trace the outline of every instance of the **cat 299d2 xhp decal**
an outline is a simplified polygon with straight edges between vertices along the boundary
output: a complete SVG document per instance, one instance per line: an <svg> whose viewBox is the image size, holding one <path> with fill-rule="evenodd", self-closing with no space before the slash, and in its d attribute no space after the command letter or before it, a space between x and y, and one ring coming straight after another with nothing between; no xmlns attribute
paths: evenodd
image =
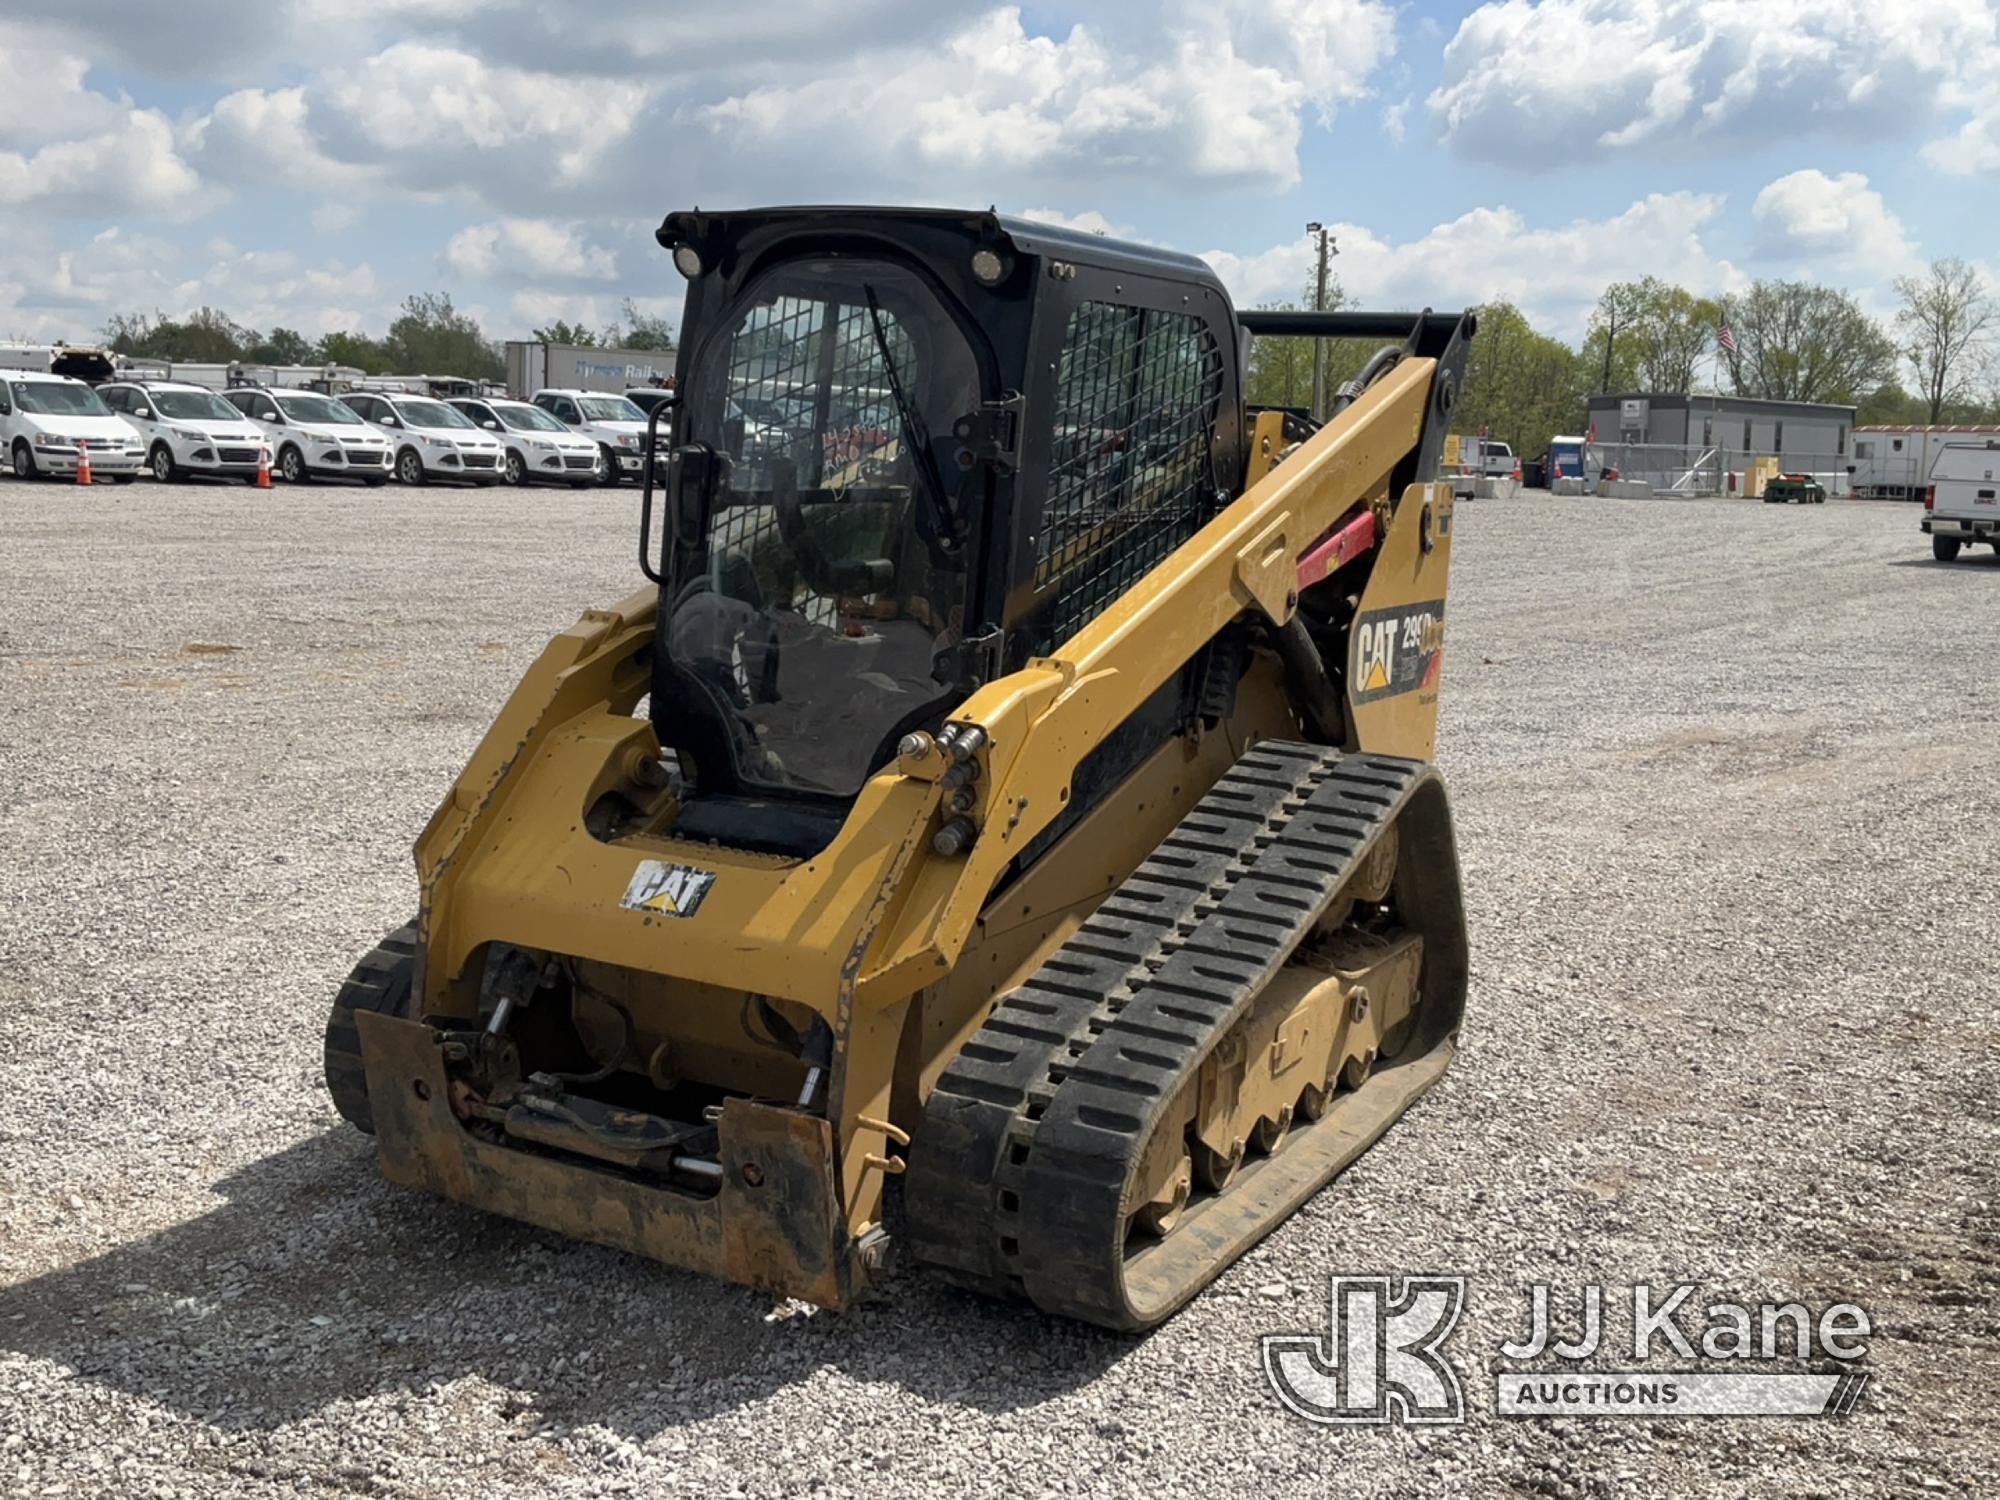
<svg viewBox="0 0 2000 1500"><path fill-rule="evenodd" d="M1419 689L1435 693L1441 669L1444 629L1444 602L1442 598L1360 613L1354 629L1350 689L1353 700L1358 704Z"/></svg>

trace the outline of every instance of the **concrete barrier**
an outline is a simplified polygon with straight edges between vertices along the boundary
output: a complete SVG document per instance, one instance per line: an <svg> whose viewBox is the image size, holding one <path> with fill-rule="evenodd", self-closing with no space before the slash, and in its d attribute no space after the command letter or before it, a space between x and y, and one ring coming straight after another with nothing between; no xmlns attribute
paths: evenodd
<svg viewBox="0 0 2000 1500"><path fill-rule="evenodd" d="M1559 496L1580 496L1586 493L1583 479L1576 477L1558 477L1552 488L1552 493Z"/></svg>
<svg viewBox="0 0 2000 1500"><path fill-rule="evenodd" d="M1628 480L1600 480L1600 495L1612 498L1653 498L1655 494L1654 488L1649 482Z"/></svg>
<svg viewBox="0 0 2000 1500"><path fill-rule="evenodd" d="M1509 498L1517 494L1520 489L1519 483L1511 478L1481 477L1474 480L1474 498Z"/></svg>

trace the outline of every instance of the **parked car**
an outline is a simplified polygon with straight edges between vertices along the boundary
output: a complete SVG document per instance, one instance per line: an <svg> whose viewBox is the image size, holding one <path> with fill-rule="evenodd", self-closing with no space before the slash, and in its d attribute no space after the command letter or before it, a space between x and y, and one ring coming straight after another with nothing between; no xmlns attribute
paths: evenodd
<svg viewBox="0 0 2000 1500"><path fill-rule="evenodd" d="M94 478L100 474L120 484L133 481L145 460L145 444L133 428L110 410L92 387L71 377L29 372L8 372L0 382L0 441L5 443L15 477L27 479L45 475L74 475L86 454Z"/></svg>
<svg viewBox="0 0 2000 1500"><path fill-rule="evenodd" d="M1809 475L1798 473L1782 473L1767 481L1762 497L1765 503L1796 503L1801 504L1824 503L1826 496L1823 486Z"/></svg>
<svg viewBox="0 0 2000 1500"><path fill-rule="evenodd" d="M624 396L574 389L545 388L534 392L530 403L545 410L570 429L597 442L605 459L598 476L601 483L614 484L623 479L639 480L643 472L646 414ZM662 458L668 441L663 435L658 441Z"/></svg>
<svg viewBox="0 0 2000 1500"><path fill-rule="evenodd" d="M1943 562L1954 561L1963 546L1989 542L2000 553L2000 438L1977 442L1950 443L1939 449L1929 475L1922 530L1931 536L1934 559Z"/></svg>
<svg viewBox="0 0 2000 1500"><path fill-rule="evenodd" d="M572 431L539 406L513 400L459 398L448 402L482 428L498 437L504 448L503 475L507 483L518 486L529 482L568 483L579 489L597 482L602 456L596 440Z"/></svg>
<svg viewBox="0 0 2000 1500"><path fill-rule="evenodd" d="M498 439L480 430L464 413L445 403L423 396L373 392L347 394L343 402L383 433L394 452L394 473L403 484L420 485L441 480L481 485L502 483L504 450Z"/></svg>
<svg viewBox="0 0 2000 1500"><path fill-rule="evenodd" d="M323 477L355 478L374 488L386 483L392 472L392 450L388 440L341 400L307 391L242 385L224 392L224 398L256 425L273 448L276 471L289 483L303 483Z"/></svg>
<svg viewBox="0 0 2000 1500"><path fill-rule="evenodd" d="M107 407L129 424L145 442L147 466L155 480L166 484L197 475L254 482L271 461L271 450L262 430L233 405L206 388L181 382L125 382L106 383L97 390Z"/></svg>

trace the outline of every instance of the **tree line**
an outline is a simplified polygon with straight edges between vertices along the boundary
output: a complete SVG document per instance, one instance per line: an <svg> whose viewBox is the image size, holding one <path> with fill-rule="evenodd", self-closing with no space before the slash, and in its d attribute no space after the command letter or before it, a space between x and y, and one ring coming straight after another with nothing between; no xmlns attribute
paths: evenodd
<svg viewBox="0 0 2000 1500"><path fill-rule="evenodd" d="M500 345L487 338L476 319L455 307L448 293L428 292L406 297L399 314L379 338L360 332L331 332L316 340L281 325L263 333L235 322L222 310L205 306L177 319L160 313L113 314L101 332L112 351L132 357L196 363L306 365L328 363L357 368L371 375L431 373L497 381L505 376ZM627 298L621 320L597 331L560 321L533 331L530 337L550 343L670 351L675 347L673 330L666 320L644 314Z"/></svg>
<svg viewBox="0 0 2000 1500"><path fill-rule="evenodd" d="M1539 454L1556 433L1583 431L1587 398L1601 393L1722 393L1778 400L1855 405L1859 424L2000 423L2000 302L1968 263L1948 257L1894 283L1899 306L1888 325L1870 317L1846 291L1801 281L1759 280L1743 293L1712 298L1651 277L1607 286L1594 308L1581 344L1573 346L1535 329L1520 309L1505 301L1481 305L1456 424L1462 433L1485 430L1523 455ZM1312 340L1266 338L1255 342L1245 384L1252 403L1304 407L1311 399ZM1360 367L1374 345L1328 340L1328 394ZM1327 302L1336 309L1346 300L1335 285ZM1292 311L1298 302L1267 304Z"/></svg>

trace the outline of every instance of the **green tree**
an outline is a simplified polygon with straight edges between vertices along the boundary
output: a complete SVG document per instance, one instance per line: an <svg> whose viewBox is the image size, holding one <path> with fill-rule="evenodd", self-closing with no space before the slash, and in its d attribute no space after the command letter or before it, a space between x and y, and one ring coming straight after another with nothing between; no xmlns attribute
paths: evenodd
<svg viewBox="0 0 2000 1500"><path fill-rule="evenodd" d="M358 368L370 375L388 374L394 369L391 357L380 341L356 332L335 331L324 335L314 350L313 361Z"/></svg>
<svg viewBox="0 0 2000 1500"><path fill-rule="evenodd" d="M1583 351L1595 393L1632 391L1638 383L1641 351L1635 332L1644 309L1645 283L1612 283L1605 288L1589 320Z"/></svg>
<svg viewBox="0 0 2000 1500"><path fill-rule="evenodd" d="M1589 348L1581 356L1561 341L1537 332L1517 307L1503 301L1477 308L1478 333L1469 345L1464 392L1454 415L1454 425L1463 435L1475 435L1483 426L1491 438L1507 442L1518 456L1532 456L1544 450L1553 434L1577 430L1585 403L1597 377Z"/></svg>
<svg viewBox="0 0 2000 1500"><path fill-rule="evenodd" d="M101 331L106 344L115 352L126 355L143 355L148 354L158 326L162 320L159 314L149 316L143 313L118 313L110 316Z"/></svg>
<svg viewBox="0 0 2000 1500"><path fill-rule="evenodd" d="M1252 343L1245 381L1246 400L1252 405L1303 408L1309 404L1311 393L1312 339L1286 337L1257 337ZM1298 305L1294 302L1265 303L1259 310L1298 311Z"/></svg>
<svg viewBox="0 0 2000 1500"><path fill-rule="evenodd" d="M1927 419L1926 405L1923 400L1910 394L1893 380L1878 386L1858 402L1856 425L1885 425L1902 426L1923 424Z"/></svg>
<svg viewBox="0 0 2000 1500"><path fill-rule="evenodd" d="M448 293L413 294L404 300L402 314L392 322L383 341L395 373L445 375L497 380L504 378L504 365L498 349L487 341L475 320L455 308Z"/></svg>
<svg viewBox="0 0 2000 1500"><path fill-rule="evenodd" d="M268 336L250 346L245 352L245 359L261 364L302 365L313 361L313 344L300 333L290 328L274 327Z"/></svg>
<svg viewBox="0 0 2000 1500"><path fill-rule="evenodd" d="M1776 400L1849 403L1879 387L1893 376L1897 355L1894 344L1846 292L1802 282L1760 280L1744 295L1723 299L1722 310L1734 334L1738 350L1730 359L1730 380L1736 394Z"/></svg>
<svg viewBox="0 0 2000 1500"><path fill-rule="evenodd" d="M1896 316L1902 354L1914 371L1930 424L1950 420L1950 408L1969 406L1976 382L1991 372L1990 355L1995 327L2000 323L2000 309L1977 271L1961 259L1950 258L1933 261L1924 276L1898 278L1895 284L1903 305Z"/></svg>
<svg viewBox="0 0 2000 1500"><path fill-rule="evenodd" d="M191 314L179 325L162 325L173 330L174 358L196 362L228 363L242 358L248 348L257 343L257 334L238 325L220 310L204 305Z"/></svg>
<svg viewBox="0 0 2000 1500"><path fill-rule="evenodd" d="M1638 283L1637 314L1631 329L1631 342L1636 355L1640 388L1650 392L1686 394L1693 390L1699 365L1708 353L1722 317L1721 303L1649 277Z"/></svg>
<svg viewBox="0 0 2000 1500"><path fill-rule="evenodd" d="M246 350L260 340L256 332L242 328L221 311L205 305L178 321L159 314L113 314L103 331L112 348L119 353L157 359L226 364L243 357Z"/></svg>
<svg viewBox="0 0 2000 1500"><path fill-rule="evenodd" d="M1314 339L1305 337L1261 337L1254 340L1245 374L1246 401L1255 405L1307 408L1311 405ZM1329 404L1342 384L1353 377L1380 345L1368 340L1328 339L1320 341L1324 348L1323 382L1325 398ZM1315 290L1315 277L1309 278L1300 300L1261 304L1259 310L1296 312L1311 308ZM1337 311L1347 304L1347 296L1336 278L1329 276L1324 310Z"/></svg>
<svg viewBox="0 0 2000 1500"><path fill-rule="evenodd" d="M599 334L580 325L573 325L564 320L558 320L548 326L532 330L530 337L537 341L554 345L580 347L599 347Z"/></svg>
<svg viewBox="0 0 2000 1500"><path fill-rule="evenodd" d="M642 313L628 297L623 304L624 329L616 342L622 347L635 350L673 352L677 346L673 327L666 319Z"/></svg>

